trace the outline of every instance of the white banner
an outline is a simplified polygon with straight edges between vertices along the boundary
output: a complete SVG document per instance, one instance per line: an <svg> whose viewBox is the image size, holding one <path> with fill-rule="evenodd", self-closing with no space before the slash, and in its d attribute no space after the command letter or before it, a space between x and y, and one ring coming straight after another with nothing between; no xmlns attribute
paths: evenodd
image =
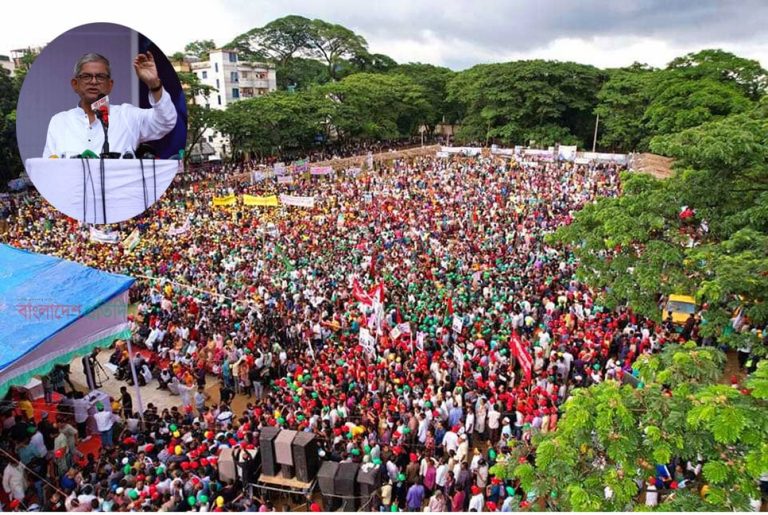
<svg viewBox="0 0 768 515"><path fill-rule="evenodd" d="M281 194L280 199L281 204L289 206L293 206L309 208L315 208L315 197L310 197L296 196Z"/></svg>
<svg viewBox="0 0 768 515"><path fill-rule="evenodd" d="M466 156L473 156L480 155L482 151L482 147L448 147L442 146L440 151L452 154L460 154Z"/></svg>
<svg viewBox="0 0 768 515"><path fill-rule="evenodd" d="M329 175L335 172L331 166L314 166L310 168L310 174L318 176Z"/></svg>
<svg viewBox="0 0 768 515"><path fill-rule="evenodd" d="M129 235L122 243L127 252L132 252L140 242L140 235L137 227Z"/></svg>
<svg viewBox="0 0 768 515"><path fill-rule="evenodd" d="M397 326L390 331L390 337L394 340L396 340L403 334Z"/></svg>
<svg viewBox="0 0 768 515"><path fill-rule="evenodd" d="M168 233L169 236L174 236L188 232L190 228L190 221L188 217L183 225L179 227L173 227L169 228Z"/></svg>
<svg viewBox="0 0 768 515"><path fill-rule="evenodd" d="M397 325L397 327L403 335L404 334L411 334L411 331L410 322L404 322L406 323L401 323Z"/></svg>
<svg viewBox="0 0 768 515"><path fill-rule="evenodd" d="M461 377L463 374L464 366L464 362L465 362L463 353L457 344L454 344L453 353Z"/></svg>
<svg viewBox="0 0 768 515"><path fill-rule="evenodd" d="M426 333L419 331L417 334L416 343L416 347L419 351L423 351L424 349L424 340L425 342Z"/></svg>
<svg viewBox="0 0 768 515"><path fill-rule="evenodd" d="M252 172L251 179L252 184L260 182L266 179L266 175L265 172L258 170Z"/></svg>
<svg viewBox="0 0 768 515"><path fill-rule="evenodd" d="M115 244L120 241L120 234L114 231L110 232L106 232L95 228L91 226L90 229L90 240L95 242L102 243Z"/></svg>
<svg viewBox="0 0 768 515"><path fill-rule="evenodd" d="M293 177L290 175L279 175L277 178L277 183L280 184L292 184L293 182Z"/></svg>
<svg viewBox="0 0 768 515"><path fill-rule="evenodd" d="M375 341L375 337L371 334L369 330L365 328L361 328L359 334L359 341L365 353L370 357L375 358L376 356Z"/></svg>
<svg viewBox="0 0 768 515"><path fill-rule="evenodd" d="M273 168L274 174L278 176L283 175L286 173L285 164L281 162L275 164Z"/></svg>
<svg viewBox="0 0 768 515"><path fill-rule="evenodd" d="M463 318L457 315L453 315L452 327L453 331L459 334L462 332L463 326Z"/></svg>
<svg viewBox="0 0 768 515"><path fill-rule="evenodd" d="M441 151L437 151L436 153L436 157L439 158L449 158L450 156L451 155L447 152Z"/></svg>

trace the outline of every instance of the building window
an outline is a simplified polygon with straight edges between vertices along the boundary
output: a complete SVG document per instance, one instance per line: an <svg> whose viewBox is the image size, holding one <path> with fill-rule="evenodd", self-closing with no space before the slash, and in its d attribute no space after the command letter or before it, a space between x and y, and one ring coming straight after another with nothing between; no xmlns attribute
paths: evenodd
<svg viewBox="0 0 768 515"><path fill-rule="evenodd" d="M214 66L215 71L217 74L219 70L218 66L218 63L216 62L215 61Z"/></svg>
<svg viewBox="0 0 768 515"><path fill-rule="evenodd" d="M208 103L206 103L205 106L206 109L210 108L210 104Z"/></svg>
<svg viewBox="0 0 768 515"><path fill-rule="evenodd" d="M237 62L237 54L235 53L229 53L229 62Z"/></svg>
<svg viewBox="0 0 768 515"><path fill-rule="evenodd" d="M240 72L243 79L247 79L248 77L248 72L244 71L242 72Z"/></svg>
<svg viewBox="0 0 768 515"><path fill-rule="evenodd" d="M207 71L202 71L202 75L200 76L204 79L207 79Z"/></svg>
<svg viewBox="0 0 768 515"><path fill-rule="evenodd" d="M232 91L232 97L235 99L240 98L240 93L238 88L233 88Z"/></svg>
<svg viewBox="0 0 768 515"><path fill-rule="evenodd" d="M218 105L221 105L222 104L221 99L221 95L217 95L218 103Z"/></svg>
<svg viewBox="0 0 768 515"><path fill-rule="evenodd" d="M232 73L231 71L230 78L231 82L238 82L238 72L234 71Z"/></svg>
<svg viewBox="0 0 768 515"><path fill-rule="evenodd" d="M218 78L216 80L216 88L219 89L220 87L220 82Z"/></svg>

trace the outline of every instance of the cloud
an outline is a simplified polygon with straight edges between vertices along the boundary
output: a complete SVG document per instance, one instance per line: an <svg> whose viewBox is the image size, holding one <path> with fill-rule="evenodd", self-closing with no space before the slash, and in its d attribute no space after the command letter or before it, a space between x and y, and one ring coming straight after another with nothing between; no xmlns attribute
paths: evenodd
<svg viewBox="0 0 768 515"><path fill-rule="evenodd" d="M241 33L288 14L319 18L346 26L365 37L372 51L390 55L399 62L420 61L462 69L477 63L525 58L570 60L604 66L627 65L636 60L661 67L675 56L703 48L720 47L746 57L760 58L768 55L768 2L761 0L535 0L390 0L382 2L360 2L356 0L188 0L182 4L152 0L132 0L130 9L109 4L95 10L93 4L80 0L64 2L24 2L14 10L17 20L36 19L32 32L26 23L9 23L0 34L0 53L18 47L48 42L69 28L92 21L107 21L124 24L141 31L168 53L181 50L187 42L197 39L213 39L221 46Z"/></svg>

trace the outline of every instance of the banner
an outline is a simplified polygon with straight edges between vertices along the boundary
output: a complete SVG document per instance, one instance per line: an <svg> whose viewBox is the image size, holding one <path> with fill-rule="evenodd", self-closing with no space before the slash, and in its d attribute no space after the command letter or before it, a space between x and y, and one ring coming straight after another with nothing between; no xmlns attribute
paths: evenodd
<svg viewBox="0 0 768 515"><path fill-rule="evenodd" d="M353 280L353 295L357 301L368 306L372 306L376 303L381 303L383 300L383 285L379 284L374 286L368 291L366 291L362 288L357 279Z"/></svg>
<svg viewBox="0 0 768 515"><path fill-rule="evenodd" d="M179 227L173 227L169 228L168 233L169 236L174 236L186 233L190 228L190 220L188 217L183 225Z"/></svg>
<svg viewBox="0 0 768 515"><path fill-rule="evenodd" d="M230 195L223 197L213 197L213 206L230 206L236 204L236 195Z"/></svg>
<svg viewBox="0 0 768 515"><path fill-rule="evenodd" d="M463 326L463 318L457 315L453 315L452 325L452 329L455 333L459 334L462 332Z"/></svg>
<svg viewBox="0 0 768 515"><path fill-rule="evenodd" d="M482 151L482 147L450 147L442 146L440 151L450 154L460 154L464 156L475 156L480 155Z"/></svg>
<svg viewBox="0 0 768 515"><path fill-rule="evenodd" d="M397 327L403 335L404 334L411 334L411 331L410 322L404 322L406 323L401 323L397 325Z"/></svg>
<svg viewBox="0 0 768 515"><path fill-rule="evenodd" d="M293 165L294 171L298 173L302 173L306 172L309 168L306 160L297 160L299 161L295 161Z"/></svg>
<svg viewBox="0 0 768 515"><path fill-rule="evenodd" d="M310 197L296 196L281 194L280 197L280 202L284 205L289 206L293 206L309 208L315 208L315 197Z"/></svg>
<svg viewBox="0 0 768 515"><path fill-rule="evenodd" d="M277 178L277 183L280 184L292 184L293 182L293 177L290 175L279 175Z"/></svg>
<svg viewBox="0 0 768 515"><path fill-rule="evenodd" d="M90 240L95 242L102 243L115 244L120 241L120 234L114 231L108 232L97 229L92 226L90 228Z"/></svg>
<svg viewBox="0 0 768 515"><path fill-rule="evenodd" d="M310 168L310 174L316 176L321 176L328 175L332 174L334 170L331 166L316 166Z"/></svg>
<svg viewBox="0 0 768 515"><path fill-rule="evenodd" d="M424 342L426 337L426 333L419 331L417 334L416 343L416 347L419 351L423 351L424 349Z"/></svg>
<svg viewBox="0 0 768 515"><path fill-rule="evenodd" d="M439 158L449 158L450 156L451 155L447 152L441 151L437 151L436 153L436 157Z"/></svg>
<svg viewBox="0 0 768 515"><path fill-rule="evenodd" d="M520 338L515 332L510 338L510 349L512 353L517 359L528 381L530 381L532 364L531 356Z"/></svg>
<svg viewBox="0 0 768 515"><path fill-rule="evenodd" d="M251 184L254 184L262 181L266 179L265 173L261 170L257 170L252 172L251 177Z"/></svg>
<svg viewBox="0 0 768 515"><path fill-rule="evenodd" d="M375 346L376 342L375 338L370 332L367 328L360 328L359 335L359 342L363 349L369 358L376 358L376 350Z"/></svg>
<svg viewBox="0 0 768 515"><path fill-rule="evenodd" d="M138 229L134 229L129 235L129 236L125 238L122 243L124 248L129 252L133 251L140 241L140 235Z"/></svg>
<svg viewBox="0 0 768 515"><path fill-rule="evenodd" d="M353 167L346 170L346 175L350 177L357 177L361 172L361 168L357 167Z"/></svg>
<svg viewBox="0 0 768 515"><path fill-rule="evenodd" d="M245 194L242 196L244 205L249 206L273 207L277 207L279 205L277 196L274 195L270 196L254 196Z"/></svg>
<svg viewBox="0 0 768 515"><path fill-rule="evenodd" d="M285 174L286 172L285 164L281 162L277 163L276 162L273 168L273 171L276 176L280 176Z"/></svg>
<svg viewBox="0 0 768 515"><path fill-rule="evenodd" d="M453 354L454 360L456 361L459 372L460 377L464 376L463 375L464 369L464 361L465 361L463 353L458 345L454 343Z"/></svg>

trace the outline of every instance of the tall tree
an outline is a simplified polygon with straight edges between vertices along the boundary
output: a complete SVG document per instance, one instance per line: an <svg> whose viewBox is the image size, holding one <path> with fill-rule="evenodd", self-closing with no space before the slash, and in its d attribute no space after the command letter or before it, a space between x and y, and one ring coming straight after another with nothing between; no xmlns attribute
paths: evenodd
<svg viewBox="0 0 768 515"><path fill-rule="evenodd" d="M10 180L18 177L22 169L22 165L19 155L16 134L16 108L19 93L18 82L4 73L0 73L0 190L4 190Z"/></svg>
<svg viewBox="0 0 768 515"><path fill-rule="evenodd" d="M366 40L349 29L340 25L329 23L315 18L307 31L308 41L307 47L310 55L325 62L328 67L329 74L335 81L339 76L339 68L342 59L351 59L359 55L367 53L367 44Z"/></svg>
<svg viewBox="0 0 768 515"><path fill-rule="evenodd" d="M447 68L435 66L430 64L414 63L400 64L389 72L405 75L415 83L423 87L425 92L428 104L428 109L425 120L425 124L430 133L434 130L435 126L445 120L446 123L456 123L459 119L459 106L454 102L448 101L447 83L455 76L455 72Z"/></svg>
<svg viewBox="0 0 768 515"><path fill-rule="evenodd" d="M612 70L608 70L609 79L604 83L597 95L598 103L595 113L600 116L600 146L607 149L623 151L642 151L647 150L650 137L649 131L644 121L644 115L650 101L650 87L658 71L643 64L636 63L630 67Z"/></svg>
<svg viewBox="0 0 768 515"><path fill-rule="evenodd" d="M290 15L272 21L262 27L258 27L236 37L227 47L235 49L239 51L243 60L267 60L279 65L285 65L288 60L305 55L309 44L309 34L312 29L313 21L307 18L296 15Z"/></svg>
<svg viewBox="0 0 768 515"><path fill-rule="evenodd" d="M768 167L764 158L768 153L768 124L764 105L748 113L734 115L674 134L655 137L651 142L651 150L677 159L675 176L663 181L639 174L622 174L623 193L620 197L602 199L576 214L574 223L560 229L553 238L572 245L582 264L578 273L599 291L609 307L626 302L644 314L659 320L660 314L657 303L659 296L674 293L695 294L698 300L708 305L703 332L717 336L727 327L731 312L741 304L755 325L768 323L768 212L765 207L768 200ZM692 216L680 216L685 206L692 210Z"/></svg>
<svg viewBox="0 0 768 515"><path fill-rule="evenodd" d="M591 66L578 64L535 60L476 66L457 74L448 84L448 100L462 104L463 118L459 138L486 141L497 139L507 143L527 143L531 138L544 145L560 142L565 144L578 143L584 146L590 139L594 125L593 111L597 103L596 95L605 79L605 73Z"/></svg>
<svg viewBox="0 0 768 515"><path fill-rule="evenodd" d="M424 88L416 84L403 74L380 74L358 73L349 76L338 82L329 83L323 87L323 91L331 99L332 103L329 119L339 137L345 140L358 139L392 139L413 134L425 121L429 111L429 106Z"/></svg>
<svg viewBox="0 0 768 515"><path fill-rule="evenodd" d="M677 71L687 78L692 79L710 79L735 86L748 98L754 101L758 100L765 94L768 87L768 72L760 66L758 61L739 57L719 49L707 49L676 58L668 64L668 69Z"/></svg>
<svg viewBox="0 0 768 515"><path fill-rule="evenodd" d="M216 49L216 46L213 40L207 39L209 40L196 40L187 44L184 49L187 55L195 56L201 60L204 61L209 59L210 51Z"/></svg>

